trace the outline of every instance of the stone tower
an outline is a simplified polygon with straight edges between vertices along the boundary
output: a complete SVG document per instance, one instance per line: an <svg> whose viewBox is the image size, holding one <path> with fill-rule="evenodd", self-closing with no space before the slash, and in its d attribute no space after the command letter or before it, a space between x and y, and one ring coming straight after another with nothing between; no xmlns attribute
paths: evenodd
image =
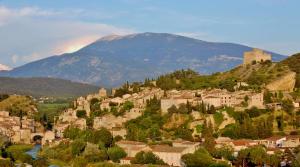
<svg viewBox="0 0 300 167"><path fill-rule="evenodd" d="M263 62L269 60L271 61L272 59L271 54L269 54L260 49L255 48L251 51L247 52L244 53L244 61L243 63L244 65L251 64L254 62Z"/></svg>

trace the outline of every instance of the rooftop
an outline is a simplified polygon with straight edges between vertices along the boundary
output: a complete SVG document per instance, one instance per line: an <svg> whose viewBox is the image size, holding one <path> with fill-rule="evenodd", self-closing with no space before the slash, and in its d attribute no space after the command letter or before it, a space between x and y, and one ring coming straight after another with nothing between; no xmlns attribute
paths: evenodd
<svg viewBox="0 0 300 167"><path fill-rule="evenodd" d="M187 147L173 147L166 145L153 145L155 146L151 146L152 151L155 152L166 152L175 153L179 153L183 152L186 148Z"/></svg>

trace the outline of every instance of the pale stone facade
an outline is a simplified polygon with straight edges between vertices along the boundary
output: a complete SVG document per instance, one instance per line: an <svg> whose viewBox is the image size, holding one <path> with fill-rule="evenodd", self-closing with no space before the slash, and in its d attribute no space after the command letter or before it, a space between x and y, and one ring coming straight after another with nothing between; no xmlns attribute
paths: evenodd
<svg viewBox="0 0 300 167"><path fill-rule="evenodd" d="M107 90L105 88L101 88L99 91L99 96L102 98L106 98L107 96Z"/></svg>
<svg viewBox="0 0 300 167"><path fill-rule="evenodd" d="M129 164L131 159L139 152L143 151L148 152L146 151L151 151L166 163L170 166L183 166L183 164L181 161L182 154L183 155L188 153L192 153L199 148L199 143L186 141L174 141L173 146L163 145L154 145L148 146L147 144L140 142L123 140L116 143L119 147L123 148L127 154L128 157L123 159L122 163L125 164Z"/></svg>
<svg viewBox="0 0 300 167"><path fill-rule="evenodd" d="M126 137L127 131L125 128L117 127L115 127L111 129L110 132L112 133L113 137L120 136L124 139Z"/></svg>
<svg viewBox="0 0 300 167"><path fill-rule="evenodd" d="M181 160L181 158L184 154L193 153L194 153L194 147L193 145L191 149L189 146L178 146L180 147L175 146L161 145L153 145L155 146L151 146L151 148L152 152L156 155L166 163L170 166L180 166L180 167L184 166L184 165Z"/></svg>
<svg viewBox="0 0 300 167"><path fill-rule="evenodd" d="M135 157L135 156L138 152L145 151L149 151L151 150L149 146L148 146L144 143L140 142L132 141L129 141L123 140L116 143L116 145L117 145L122 148L123 148L125 152L126 152L128 157Z"/></svg>
<svg viewBox="0 0 300 167"><path fill-rule="evenodd" d="M7 111L0 111L0 132L1 134L6 136L14 143L21 143L30 144L31 142L31 134L35 132L36 128L36 125L34 120L32 119L28 119L27 117L23 117L22 119L19 117L13 116L9 116L9 112Z"/></svg>
<svg viewBox="0 0 300 167"><path fill-rule="evenodd" d="M298 146L300 146L300 136L298 135L291 135L287 136L275 136L265 139L259 141L259 143L264 145L268 148L294 148Z"/></svg>
<svg viewBox="0 0 300 167"><path fill-rule="evenodd" d="M243 64L245 65L250 64L252 64L252 62L263 62L269 60L271 61L272 57L271 58L271 54L266 53L262 50L254 48L252 51L246 52L244 54L244 60Z"/></svg>

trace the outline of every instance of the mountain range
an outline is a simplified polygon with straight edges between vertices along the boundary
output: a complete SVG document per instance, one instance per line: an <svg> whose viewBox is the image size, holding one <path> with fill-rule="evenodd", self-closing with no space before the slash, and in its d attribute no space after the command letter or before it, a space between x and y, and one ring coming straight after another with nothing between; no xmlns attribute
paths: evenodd
<svg viewBox="0 0 300 167"><path fill-rule="evenodd" d="M92 43L76 52L50 57L23 65L10 71L0 72L0 76L15 77L45 77L66 79L78 82L86 83L108 87L118 86L126 81L140 81L146 78L153 78L166 73L176 70L189 68L203 74L207 74L224 71L228 70L242 63L243 53L254 48L238 44L231 43L209 42L173 34L161 33L141 33L122 36L106 36ZM270 52L274 61L278 61L286 58L286 56Z"/></svg>
<svg viewBox="0 0 300 167"><path fill-rule="evenodd" d="M70 98L77 97L92 93L98 92L99 88L96 86L85 84L73 82L67 80L50 78L18 78L0 77L0 94L9 94L28 95L36 97L45 97L43 96L51 97Z"/></svg>

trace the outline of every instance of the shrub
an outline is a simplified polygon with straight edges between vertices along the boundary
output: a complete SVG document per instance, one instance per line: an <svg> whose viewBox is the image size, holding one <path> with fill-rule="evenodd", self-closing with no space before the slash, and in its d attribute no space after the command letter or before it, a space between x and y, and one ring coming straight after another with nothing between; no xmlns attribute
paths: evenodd
<svg viewBox="0 0 300 167"><path fill-rule="evenodd" d="M112 160L114 162L119 162L120 159L126 157L127 155L125 151L121 148L116 146L112 147L107 149L109 150L107 152L110 160Z"/></svg>
<svg viewBox="0 0 300 167"><path fill-rule="evenodd" d="M88 115L87 114L85 110L79 110L76 112L76 116L79 118L84 118Z"/></svg>

